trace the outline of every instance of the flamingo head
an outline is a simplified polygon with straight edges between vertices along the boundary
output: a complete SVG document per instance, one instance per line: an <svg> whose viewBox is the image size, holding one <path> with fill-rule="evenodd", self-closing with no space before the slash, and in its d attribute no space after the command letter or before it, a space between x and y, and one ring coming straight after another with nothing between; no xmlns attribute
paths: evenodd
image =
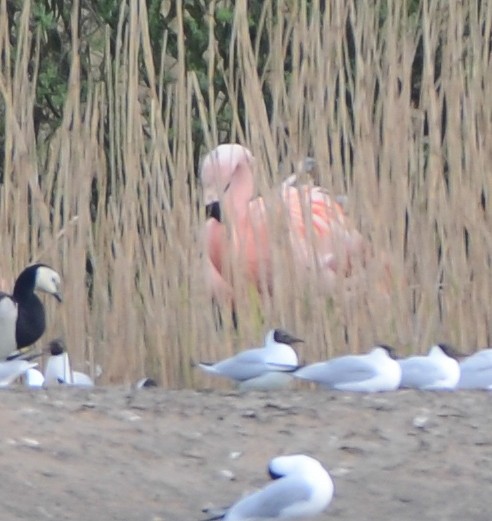
<svg viewBox="0 0 492 521"><path fill-rule="evenodd" d="M249 171L254 160L250 151L246 148L238 144L222 144L207 154L203 162L200 174L203 190L205 205L222 200L223 194L228 190L235 175L245 165Z"/></svg>

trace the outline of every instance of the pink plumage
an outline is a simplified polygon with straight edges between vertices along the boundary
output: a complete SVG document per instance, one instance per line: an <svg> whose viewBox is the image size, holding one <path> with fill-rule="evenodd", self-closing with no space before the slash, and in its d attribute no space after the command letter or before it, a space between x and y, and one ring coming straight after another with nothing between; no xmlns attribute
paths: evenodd
<svg viewBox="0 0 492 521"><path fill-rule="evenodd" d="M205 204L219 202L221 218L208 218L204 230L207 277L210 292L221 302L233 302L233 283L232 266L261 292L272 290L273 277L272 268L272 236L266 204L275 217L285 219L285 229L288 235L296 268L306 271L315 269L320 277L320 282L328 292L333 289L337 275L349 276L352 270L353 258L358 255L361 260L364 255L364 244L360 234L351 223L341 206L322 188L306 184L296 187L283 184L273 198L268 198L268 204L262 197L255 197L254 158L249 150L239 144L222 144L212 151L204 158L201 173Z"/></svg>

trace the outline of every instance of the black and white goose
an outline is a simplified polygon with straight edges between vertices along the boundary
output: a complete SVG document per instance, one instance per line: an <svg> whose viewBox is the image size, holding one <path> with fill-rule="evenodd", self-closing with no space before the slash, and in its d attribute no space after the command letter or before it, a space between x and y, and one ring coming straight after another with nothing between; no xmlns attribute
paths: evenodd
<svg viewBox="0 0 492 521"><path fill-rule="evenodd" d="M35 264L24 269L18 277L15 283L12 295L0 292L0 360L16 356L22 348L28 347L37 341L45 331L46 325L45 310L42 302L34 292L37 290L52 294L60 303L62 300L60 288L61 284L61 277L55 270L44 264Z"/></svg>

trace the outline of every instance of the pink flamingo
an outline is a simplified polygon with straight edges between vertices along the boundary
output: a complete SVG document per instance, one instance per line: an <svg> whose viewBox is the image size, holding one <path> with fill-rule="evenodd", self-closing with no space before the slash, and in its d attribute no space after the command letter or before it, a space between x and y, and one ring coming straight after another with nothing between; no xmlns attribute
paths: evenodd
<svg viewBox="0 0 492 521"><path fill-rule="evenodd" d="M207 219L204 232L206 260L206 278L212 295L220 302L233 303L234 271L238 271L262 293L272 291L272 238L266 207L277 204L272 208L284 214L296 267L308 270L316 270L328 292L333 290L337 275L350 276L352 268L352 261L355 255L363 260L365 247L361 236L350 222L341 205L335 201L320 187L306 184L296 187L284 182L277 197L267 203L262 197L254 197L254 159L249 149L237 144L223 144L211 151L204 159L201 171L201 178L207 210Z"/></svg>

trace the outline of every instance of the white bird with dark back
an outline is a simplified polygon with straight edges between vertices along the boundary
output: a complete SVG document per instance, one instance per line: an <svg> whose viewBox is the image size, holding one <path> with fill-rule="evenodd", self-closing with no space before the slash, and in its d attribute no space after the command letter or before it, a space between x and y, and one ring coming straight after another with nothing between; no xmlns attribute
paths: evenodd
<svg viewBox="0 0 492 521"><path fill-rule="evenodd" d="M492 390L492 351L491 347L486 349L483 349L467 357L460 361L460 378L456 388L463 389L479 389Z"/></svg>
<svg viewBox="0 0 492 521"><path fill-rule="evenodd" d="M460 368L454 349L444 343L432 346L427 356L414 356L398 360L401 367L402 373L400 387L405 388L411 388L425 390L451 390L455 388L460 378Z"/></svg>
<svg viewBox="0 0 492 521"><path fill-rule="evenodd" d="M330 503L333 497L334 487L333 482L329 474L316 459L302 454L282 456L271 459L268 468L270 475L274 481L258 491L241 499L225 511L207 520L214 521L221 519L225 521L255 521L282 520L311 517L322 513Z"/></svg>
<svg viewBox="0 0 492 521"><path fill-rule="evenodd" d="M362 392L379 392L396 390L400 384L401 370L397 361L392 358L394 349L384 344L373 348L369 353L361 355L348 355L334 358L324 362L314 363L301 368L294 373L295 377L317 383L327 388L341 391Z"/></svg>
<svg viewBox="0 0 492 521"><path fill-rule="evenodd" d="M281 329L271 329L265 337L265 346L243 351L230 358L214 363L199 363L198 366L207 373L228 378L243 385L248 381L252 384L250 388L254 388L254 379L258 379L260 388L268 389L268 381L270 377L273 383L278 383L277 373L291 373L299 367L297 352L292 348L292 344L304 342L300 339L295 337Z"/></svg>
<svg viewBox="0 0 492 521"><path fill-rule="evenodd" d="M46 326L45 312L43 304L33 291L39 290L53 295L58 301L62 300L60 291L61 279L59 274L51 268L43 264L35 264L24 269L15 282L14 289L12 295L0 292L0 359L17 356L22 348L28 347L35 343L44 333Z"/></svg>

